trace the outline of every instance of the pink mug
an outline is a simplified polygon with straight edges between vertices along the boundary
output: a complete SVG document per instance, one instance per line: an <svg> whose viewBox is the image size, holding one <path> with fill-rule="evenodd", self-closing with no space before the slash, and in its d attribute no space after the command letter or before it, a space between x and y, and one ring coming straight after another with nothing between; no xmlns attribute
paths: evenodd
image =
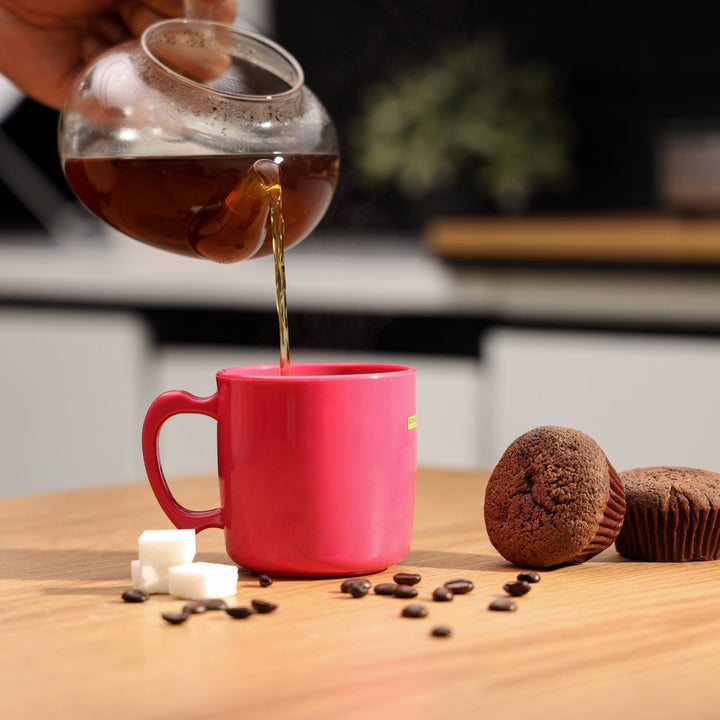
<svg viewBox="0 0 720 720"><path fill-rule="evenodd" d="M226 550L234 562L253 571L286 576L346 576L376 572L401 560L409 551L413 521L417 457L415 387L415 369L406 366L368 363L293 363L290 375L280 375L278 365L234 367L216 373L218 392L204 399L182 391L167 391L156 398L147 412L142 435L143 455L150 484L161 507L176 527L200 530L213 527L224 529ZM188 510L175 500L164 477L158 452L158 438L163 422L180 413L198 413L217 419L220 508L203 511Z"/></svg>

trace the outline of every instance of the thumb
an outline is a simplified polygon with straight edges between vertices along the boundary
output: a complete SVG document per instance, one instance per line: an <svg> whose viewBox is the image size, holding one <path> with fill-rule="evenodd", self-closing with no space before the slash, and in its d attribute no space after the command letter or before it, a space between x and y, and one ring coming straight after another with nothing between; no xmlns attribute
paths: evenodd
<svg viewBox="0 0 720 720"><path fill-rule="evenodd" d="M225 23L233 23L236 13L236 4L235 0L183 0L183 16L188 19L197 19L212 20Z"/></svg>

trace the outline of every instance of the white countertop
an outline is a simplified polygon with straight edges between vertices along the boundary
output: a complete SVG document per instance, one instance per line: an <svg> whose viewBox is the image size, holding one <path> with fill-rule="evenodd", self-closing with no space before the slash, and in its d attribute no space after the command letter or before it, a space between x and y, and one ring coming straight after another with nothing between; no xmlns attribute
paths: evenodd
<svg viewBox="0 0 720 720"><path fill-rule="evenodd" d="M333 240L322 236L311 237L285 255L290 311L475 315L502 321L545 321L575 323L587 322L709 326L720 324L720 272L683 272L599 269L480 267L450 265L426 252L419 240L391 238ZM162 252L109 231L98 237L47 243L12 238L0 243L0 297L7 301L91 304L217 307L271 311L274 307L274 277L271 257L224 266Z"/></svg>

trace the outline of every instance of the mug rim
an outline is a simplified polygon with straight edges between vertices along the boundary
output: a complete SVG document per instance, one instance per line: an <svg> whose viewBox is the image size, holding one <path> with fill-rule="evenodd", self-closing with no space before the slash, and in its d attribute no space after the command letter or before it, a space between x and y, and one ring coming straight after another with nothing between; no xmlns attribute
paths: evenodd
<svg viewBox="0 0 720 720"><path fill-rule="evenodd" d="M335 382L353 380L379 379L416 374L415 367L400 364L365 361L359 362L324 362L300 362L291 364L291 371L289 375L281 375L279 364L273 363L239 366L221 369L216 374L217 380L251 380L273 382ZM309 368L318 372L308 372Z"/></svg>

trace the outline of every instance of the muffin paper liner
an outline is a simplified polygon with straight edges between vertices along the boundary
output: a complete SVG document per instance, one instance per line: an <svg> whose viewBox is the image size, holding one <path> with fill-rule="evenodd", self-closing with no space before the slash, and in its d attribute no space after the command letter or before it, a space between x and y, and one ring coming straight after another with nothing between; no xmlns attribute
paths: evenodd
<svg viewBox="0 0 720 720"><path fill-rule="evenodd" d="M653 508L649 509L632 506L627 509L625 526L623 532L616 540L616 548L619 554L630 559L663 562L676 562L720 559L720 509L689 509L685 508L675 511Z"/></svg>
<svg viewBox="0 0 720 720"><path fill-rule="evenodd" d="M626 505L624 487L619 475L608 460L610 480L610 494L606 510L599 526L594 536L580 553L570 560L568 564L579 564L598 554L610 546L616 539L622 528L626 513Z"/></svg>

